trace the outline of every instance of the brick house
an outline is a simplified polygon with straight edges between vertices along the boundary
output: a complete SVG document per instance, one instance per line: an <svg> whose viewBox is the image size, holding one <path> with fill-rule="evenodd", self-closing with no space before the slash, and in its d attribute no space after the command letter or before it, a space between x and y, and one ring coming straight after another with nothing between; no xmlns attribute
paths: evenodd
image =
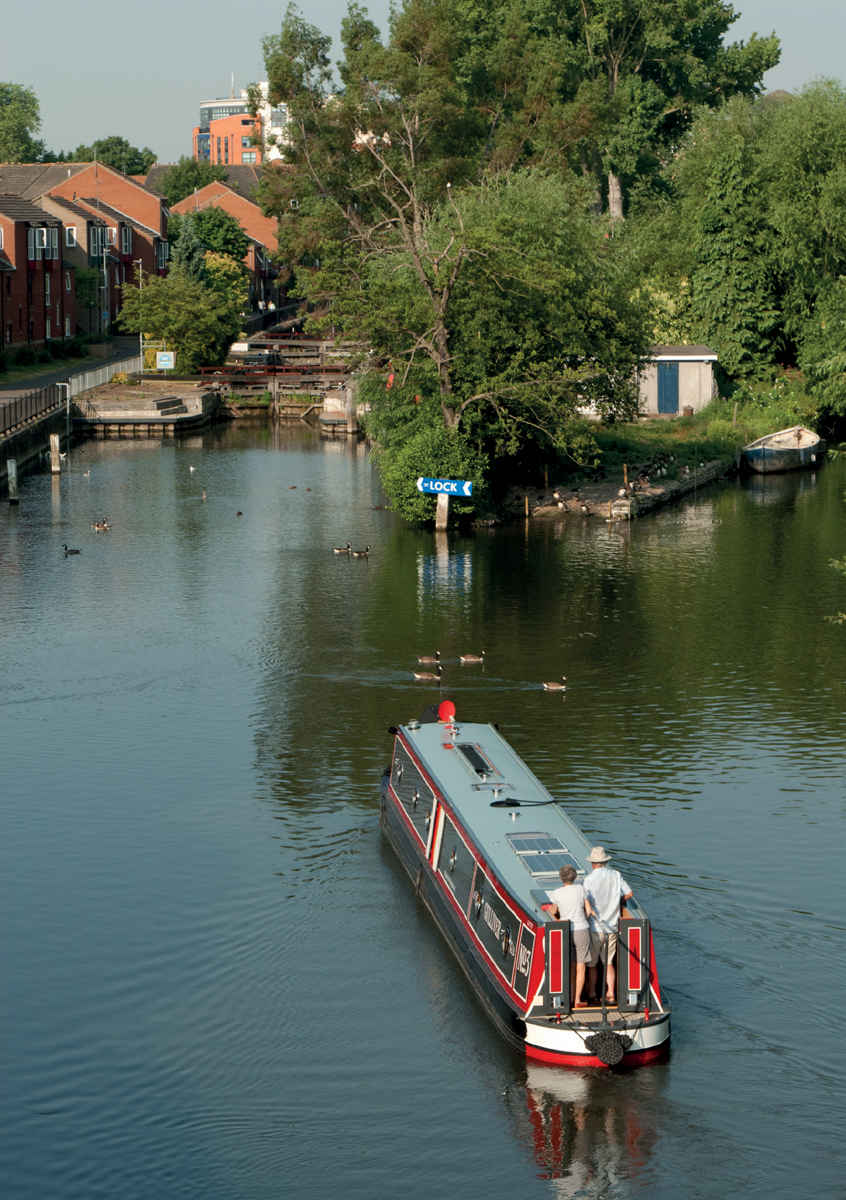
<svg viewBox="0 0 846 1200"><path fill-rule="evenodd" d="M75 257L75 264L100 271L103 279L92 332L104 330L120 310L120 286L135 279L136 263L140 263L145 273L166 274L168 259L167 228L168 207L164 198L137 181L101 163L19 164L0 164L0 193L9 193L46 208L60 219L64 227L63 240L69 250L82 250Z"/></svg>
<svg viewBox="0 0 846 1200"><path fill-rule="evenodd" d="M72 336L76 329L74 271L63 259L62 222L38 206L15 195L0 194L0 342L0 350L28 344L42 344L47 340Z"/></svg>
<svg viewBox="0 0 846 1200"><path fill-rule="evenodd" d="M174 206L172 211L183 215L213 207L221 208L236 220L250 239L250 246L243 260L250 277L250 307L254 309L278 303L277 272L271 257L278 249L276 220L266 216L258 205L223 182L213 182L198 190Z"/></svg>
<svg viewBox="0 0 846 1200"><path fill-rule="evenodd" d="M72 201L56 198L47 193L42 197L41 205L47 212L61 220L63 225L63 252L65 265L73 268L79 286L76 305L77 331L91 336L105 334L111 315L111 306L102 303L109 271L103 272L102 247L108 243L105 218L93 216L90 211Z"/></svg>

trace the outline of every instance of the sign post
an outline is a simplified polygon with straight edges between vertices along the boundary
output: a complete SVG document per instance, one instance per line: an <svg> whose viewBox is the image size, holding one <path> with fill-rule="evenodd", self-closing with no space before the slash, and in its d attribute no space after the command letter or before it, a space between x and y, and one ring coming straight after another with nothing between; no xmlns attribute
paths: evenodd
<svg viewBox="0 0 846 1200"><path fill-rule="evenodd" d="M437 496L436 518L435 525L436 530L443 530L447 528L450 496L456 496L462 498L471 497L473 486L472 481L418 477L416 486L418 491L428 494L433 494Z"/></svg>
<svg viewBox="0 0 846 1200"><path fill-rule="evenodd" d="M173 370L175 366L175 353L172 351L157 351L156 356L156 369L164 371Z"/></svg>

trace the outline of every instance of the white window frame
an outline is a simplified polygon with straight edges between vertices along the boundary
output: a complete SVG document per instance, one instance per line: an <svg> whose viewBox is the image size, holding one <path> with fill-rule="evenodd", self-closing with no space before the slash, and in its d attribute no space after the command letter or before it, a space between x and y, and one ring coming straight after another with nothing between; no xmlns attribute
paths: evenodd
<svg viewBox="0 0 846 1200"><path fill-rule="evenodd" d="M115 245L117 240L117 228L113 226L107 226L107 243L111 246Z"/></svg>
<svg viewBox="0 0 846 1200"><path fill-rule="evenodd" d="M69 293L71 292L71 273L69 270L65 270L64 274L65 280L65 291Z"/></svg>
<svg viewBox="0 0 846 1200"><path fill-rule="evenodd" d="M71 320L70 316L65 315L64 327L65 331L64 335L66 338L72 336L71 329Z"/></svg>
<svg viewBox="0 0 846 1200"><path fill-rule="evenodd" d="M51 340L52 334L52 322L49 316L46 319L46 338Z"/></svg>
<svg viewBox="0 0 846 1200"><path fill-rule="evenodd" d="M70 225L65 227L65 244L66 248L75 248L77 245L77 231L75 225Z"/></svg>
<svg viewBox="0 0 846 1200"><path fill-rule="evenodd" d="M45 306L49 306L51 303L51 276L49 272L44 272L44 286Z"/></svg>
<svg viewBox="0 0 846 1200"><path fill-rule="evenodd" d="M132 228L126 224L121 227L121 252L124 254L132 254Z"/></svg>

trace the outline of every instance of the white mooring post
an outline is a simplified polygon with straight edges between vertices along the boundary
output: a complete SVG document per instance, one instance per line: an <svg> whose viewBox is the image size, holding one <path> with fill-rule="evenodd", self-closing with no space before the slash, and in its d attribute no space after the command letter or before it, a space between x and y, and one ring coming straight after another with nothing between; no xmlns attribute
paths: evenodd
<svg viewBox="0 0 846 1200"><path fill-rule="evenodd" d="M448 525L449 509L449 495L442 492L437 495L435 530L446 530Z"/></svg>
<svg viewBox="0 0 846 1200"><path fill-rule="evenodd" d="M17 464L13 457L7 460L7 473L8 497L10 506L19 504L18 489Z"/></svg>
<svg viewBox="0 0 846 1200"><path fill-rule="evenodd" d="M50 451L51 473L56 474L61 473L60 442L60 436L57 432L49 434L50 442Z"/></svg>

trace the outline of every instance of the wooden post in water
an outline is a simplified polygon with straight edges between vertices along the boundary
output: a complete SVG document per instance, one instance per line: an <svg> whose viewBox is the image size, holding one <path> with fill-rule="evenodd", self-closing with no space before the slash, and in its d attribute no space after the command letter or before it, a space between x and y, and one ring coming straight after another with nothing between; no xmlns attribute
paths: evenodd
<svg viewBox="0 0 846 1200"><path fill-rule="evenodd" d="M357 390L352 384L348 384L345 388L345 400L346 432L349 434L357 434L358 428L356 406L356 398Z"/></svg>
<svg viewBox="0 0 846 1200"><path fill-rule="evenodd" d="M529 513L529 501L528 492L524 496L524 510L525 518L528 519L530 514Z"/></svg>
<svg viewBox="0 0 846 1200"><path fill-rule="evenodd" d="M628 467L625 462L623 465L623 480L624 486L628 491Z"/></svg>
<svg viewBox="0 0 846 1200"><path fill-rule="evenodd" d="M57 474L61 472L60 445L60 435L56 433L49 434L50 448L51 473Z"/></svg>
<svg viewBox="0 0 846 1200"><path fill-rule="evenodd" d="M449 510L449 495L445 493L440 493L437 495L436 510L436 516L435 527L436 531L447 530Z"/></svg>
<svg viewBox="0 0 846 1200"><path fill-rule="evenodd" d="M19 504L18 489L17 466L16 459L11 458L7 460L7 471L8 497L10 506Z"/></svg>

